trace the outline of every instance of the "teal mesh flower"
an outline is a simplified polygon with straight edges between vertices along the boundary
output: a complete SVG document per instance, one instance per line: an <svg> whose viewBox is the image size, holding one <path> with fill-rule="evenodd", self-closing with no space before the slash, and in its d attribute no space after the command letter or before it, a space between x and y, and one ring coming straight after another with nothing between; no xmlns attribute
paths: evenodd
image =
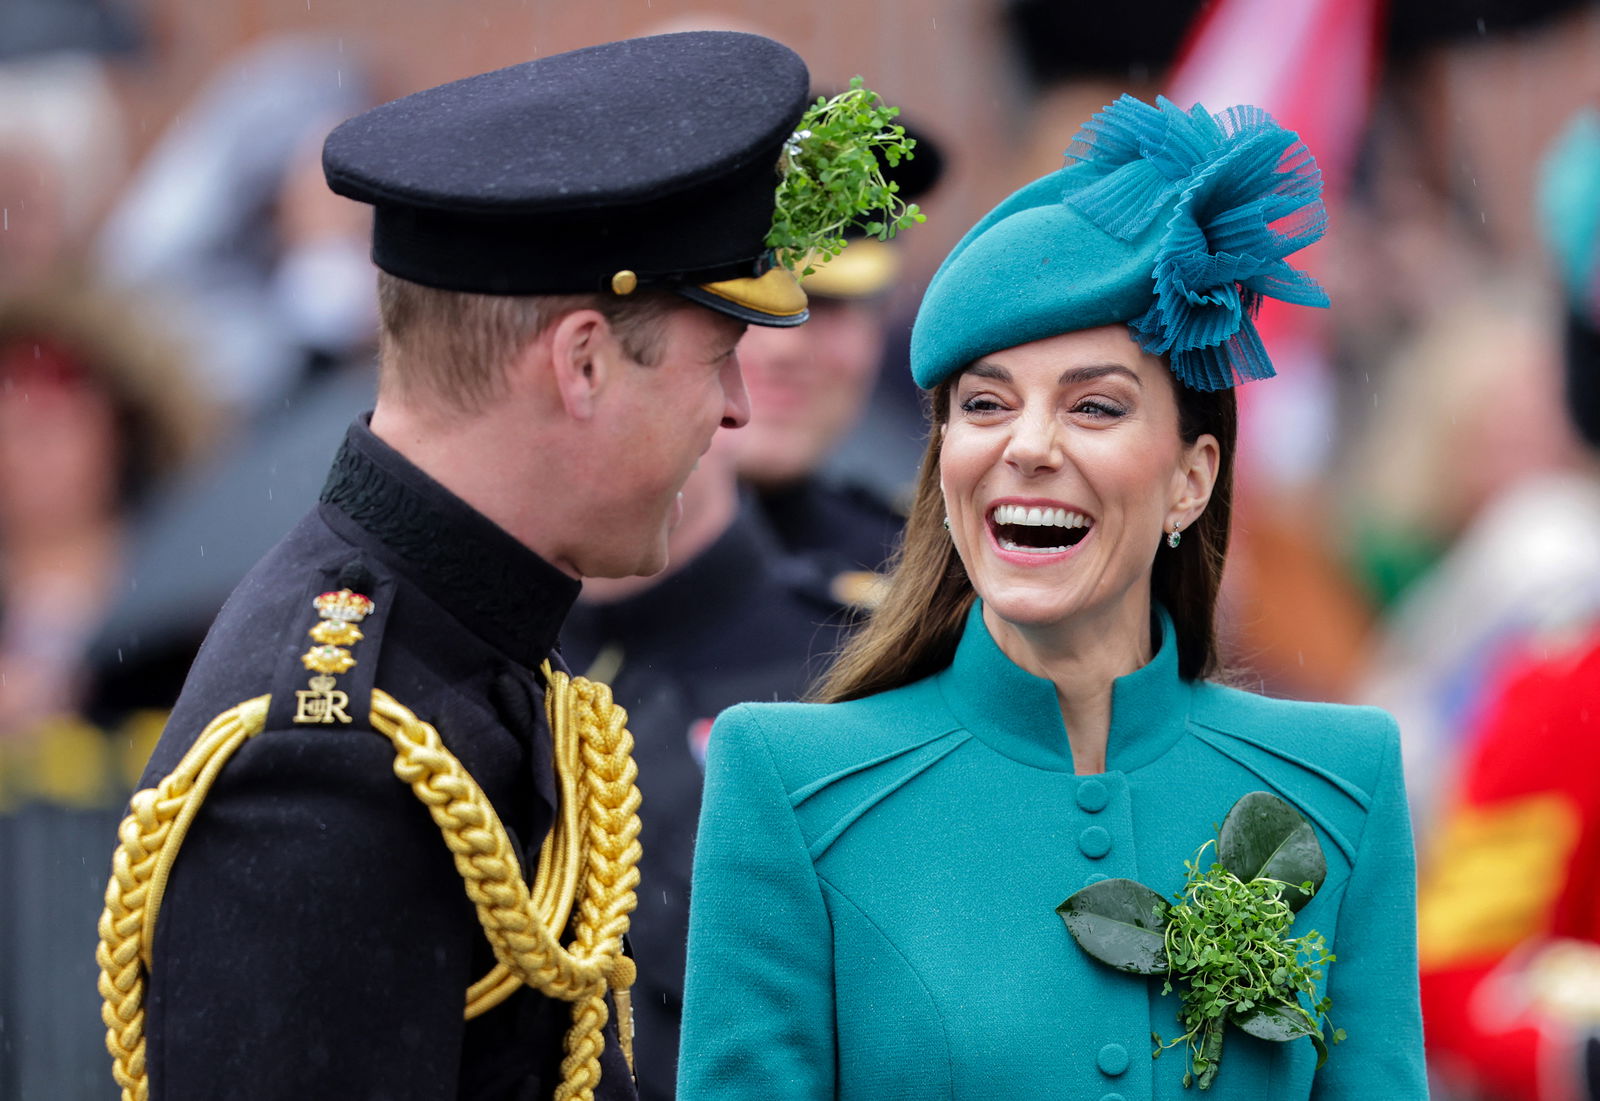
<svg viewBox="0 0 1600 1101"><path fill-rule="evenodd" d="M1275 374L1252 321L1263 296L1309 306L1328 306L1328 296L1310 276L1291 267L1284 258L1320 238L1327 227L1320 172L1298 135L1279 126L1261 109L1244 105L1213 116L1198 105L1186 113L1163 97L1152 106L1126 95L1085 124L1066 156L1084 166L1075 172L1091 181L1069 191L1063 200L1111 236L1130 241L1161 215L1166 219L1154 270L1153 304L1129 325L1145 350L1168 357L1176 377L1191 388L1210 391Z"/></svg>

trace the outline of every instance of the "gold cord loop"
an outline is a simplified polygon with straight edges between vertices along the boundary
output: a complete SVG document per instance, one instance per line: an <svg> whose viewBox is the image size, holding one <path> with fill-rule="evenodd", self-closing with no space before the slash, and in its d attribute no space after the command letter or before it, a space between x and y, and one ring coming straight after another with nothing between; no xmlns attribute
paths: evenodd
<svg viewBox="0 0 1600 1101"><path fill-rule="evenodd" d="M450 850L498 964L466 992L466 1020L498 1005L523 985L574 1004L556 1101L591 1101L599 1079L608 991L619 1009L619 1035L631 1070L632 1034L628 992L637 972L622 950L639 882L639 796L625 711L614 704L608 687L556 671L542 665L559 791L557 819L542 847L531 892L503 826L490 801L431 726L379 689L372 692L371 724L395 746L394 772L428 809ZM119 829L96 952L109 1052L123 1101L148 1101L143 991L162 893L182 840L217 774L238 747L264 729L270 697L261 695L222 713L208 725L175 770L153 788L137 792ZM570 924L575 930L569 946L559 940Z"/></svg>

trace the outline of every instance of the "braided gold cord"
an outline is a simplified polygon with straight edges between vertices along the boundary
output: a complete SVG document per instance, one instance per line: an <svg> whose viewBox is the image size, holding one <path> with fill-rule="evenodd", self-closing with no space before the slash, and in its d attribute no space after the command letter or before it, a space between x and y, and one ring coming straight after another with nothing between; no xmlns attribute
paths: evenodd
<svg viewBox="0 0 1600 1101"><path fill-rule="evenodd" d="M137 792L121 825L98 930L100 940L96 950L106 1041L123 1101L148 1101L148 1084L145 1063L144 1012L144 974L149 965L151 939L165 881L182 838L218 771L239 745L264 727L269 697L260 696L228 710L209 723L175 770L154 787Z"/></svg>
<svg viewBox="0 0 1600 1101"><path fill-rule="evenodd" d="M560 697L547 687L546 709L552 734L554 771L558 789L558 820L541 846L532 894L534 909L551 938L559 938L571 920L582 871L581 854L575 847L582 841L586 801L579 792L578 773L582 760L579 734L571 718L571 706L553 702ZM511 965L498 961L494 968L468 991L466 1015L469 1020L501 1003L524 983ZM548 683L553 672L546 662L541 668Z"/></svg>
<svg viewBox="0 0 1600 1101"><path fill-rule="evenodd" d="M578 900L578 921L572 954L601 963L603 970L597 987L574 1007L574 1023L567 1036L567 1055L562 1064L563 1082L555 1091L555 1101L591 1101L600 1079L600 1056L608 1010L604 996L609 982L617 982L619 1005L626 1005L626 989L632 978L632 963L619 964L639 881L637 865L640 856L637 776L625 711L614 705L608 686L550 671L547 664L544 669L548 682L546 700L551 729L576 729L581 737L582 768L577 771L584 787L586 851L583 855L584 886ZM619 1021L619 1037L630 1041L624 1048L631 1064L631 1021Z"/></svg>
<svg viewBox="0 0 1600 1101"><path fill-rule="evenodd" d="M451 852L499 964L468 991L464 1015L468 1020L503 1001L522 984L574 1004L557 1101L591 1101L599 1079L608 990L620 1008L619 1035L631 1068L631 1019L627 996L636 972L621 946L636 899L640 800L625 712L613 704L608 687L556 672L544 667L560 797L558 820L543 845L531 893L502 824L483 791L444 745L436 730L381 690L373 690L371 722L395 747L394 771L428 809ZM264 728L270 698L261 696L229 709L210 723L175 770L154 787L135 794L119 831L97 948L107 1045L123 1101L148 1101L144 1029L144 985L161 893L186 831L216 775L240 745ZM563 948L559 938L577 913L573 943Z"/></svg>

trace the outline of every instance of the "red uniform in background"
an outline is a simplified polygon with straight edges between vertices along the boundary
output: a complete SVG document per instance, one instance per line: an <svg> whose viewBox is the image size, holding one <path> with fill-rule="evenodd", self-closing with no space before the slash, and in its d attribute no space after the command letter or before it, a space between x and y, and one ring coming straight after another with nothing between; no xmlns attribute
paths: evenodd
<svg viewBox="0 0 1600 1101"><path fill-rule="evenodd" d="M1560 656L1541 656L1512 667L1470 748L1458 795L1424 869L1419 897L1419 941L1424 1019L1430 1059L1490 1097L1531 1101L1562 1101L1600 1097L1600 873L1600 630Z"/></svg>

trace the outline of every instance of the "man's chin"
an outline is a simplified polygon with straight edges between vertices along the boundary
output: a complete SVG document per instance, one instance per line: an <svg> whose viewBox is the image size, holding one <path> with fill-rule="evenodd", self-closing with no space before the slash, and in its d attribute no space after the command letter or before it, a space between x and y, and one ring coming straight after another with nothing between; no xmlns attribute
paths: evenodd
<svg viewBox="0 0 1600 1101"><path fill-rule="evenodd" d="M668 565L668 552L666 535L664 531L648 551L628 556L619 556L596 560L591 567L583 572L584 578L617 579L639 577L652 577L662 572Z"/></svg>

